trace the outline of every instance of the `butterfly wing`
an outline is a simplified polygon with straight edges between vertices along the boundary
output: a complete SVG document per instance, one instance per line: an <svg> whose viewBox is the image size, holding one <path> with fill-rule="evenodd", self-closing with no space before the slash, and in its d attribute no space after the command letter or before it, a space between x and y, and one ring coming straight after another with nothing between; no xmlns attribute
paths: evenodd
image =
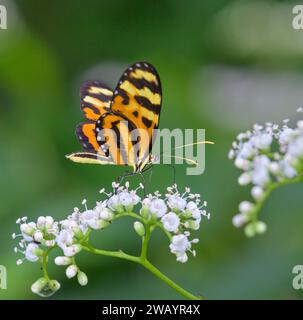
<svg viewBox="0 0 303 320"><path fill-rule="evenodd" d="M153 130L158 128L161 107L162 95L160 79L156 70L150 63L143 62L134 64L124 72L114 92L111 91L109 87L98 81L87 81L81 88L81 108L85 116L90 121L81 123L77 127L76 132L78 139L82 145L85 152L80 152L67 155L67 158L75 162L88 163L130 165L137 171L141 171L148 161L152 147L153 137ZM131 134L136 129L143 130L145 134L134 142Z"/></svg>
<svg viewBox="0 0 303 320"><path fill-rule="evenodd" d="M80 92L80 103L81 109L87 121L78 124L76 128L76 135L85 152L78 152L65 156L69 159L75 162L84 163L112 164L112 160L105 153L101 147L101 143L97 140L96 127L96 122L103 115L110 110L110 105L113 94L112 90L106 85L99 81L85 81L81 87Z"/></svg>
<svg viewBox="0 0 303 320"><path fill-rule="evenodd" d="M110 111L110 105L112 100L113 94L112 90L105 84L103 82L95 80L96 81L87 81L82 84L80 91L81 109L86 119L93 121L97 121L103 114Z"/></svg>
<svg viewBox="0 0 303 320"><path fill-rule="evenodd" d="M74 162L78 163L97 164L103 164L101 165L108 164L116 164L108 157L102 156L97 153L83 152L78 152L67 155L66 154L66 158Z"/></svg>
<svg viewBox="0 0 303 320"><path fill-rule="evenodd" d="M139 144L139 149L135 155L130 149L129 154L129 164L132 160L131 158L135 159L137 170L145 162L151 151L153 140L153 130L158 128L161 108L162 96L161 82L158 74L156 70L151 64L144 62L139 62L129 67L123 74L114 92L112 101L110 107L113 113L122 115L128 121L137 129L143 130L147 133Z"/></svg>

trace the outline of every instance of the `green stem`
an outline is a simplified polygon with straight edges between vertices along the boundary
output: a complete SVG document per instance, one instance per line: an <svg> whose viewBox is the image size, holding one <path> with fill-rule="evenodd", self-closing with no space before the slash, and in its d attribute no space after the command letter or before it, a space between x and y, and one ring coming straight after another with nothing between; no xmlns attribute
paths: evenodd
<svg viewBox="0 0 303 320"><path fill-rule="evenodd" d="M94 254L102 255L107 256L114 257L130 261L137 263L140 263L140 257L138 257L127 254L120 250L118 251L109 251L95 248L87 244L82 246L82 247L84 250Z"/></svg>
<svg viewBox="0 0 303 320"><path fill-rule="evenodd" d="M50 248L45 251L44 252L42 256L42 269L44 278L49 282L50 280L47 270L47 261L49 253L51 252L53 248Z"/></svg>
<svg viewBox="0 0 303 320"><path fill-rule="evenodd" d="M147 252L148 244L150 237L151 233L150 226L149 224L146 224L145 231L145 235L142 239L142 244L141 255L141 259L143 259L143 260L147 258Z"/></svg>
<svg viewBox="0 0 303 320"><path fill-rule="evenodd" d="M158 269L153 265L146 259L145 259L141 261L141 265L143 266L152 273L160 279L178 292L186 298L190 300L201 300L204 298L196 296L184 289L178 285L165 275Z"/></svg>
<svg viewBox="0 0 303 320"><path fill-rule="evenodd" d="M296 183L303 182L303 176L297 176L297 177L290 179L286 179L282 181L273 183L269 185L263 196L261 200L260 200L255 204L254 208L250 213L251 221L256 222L258 219L258 215L264 203L268 198L274 190L285 185Z"/></svg>
<svg viewBox="0 0 303 320"><path fill-rule="evenodd" d="M192 294L181 287L161 272L147 260L146 255L147 246L149 238L146 233L145 240L143 240L141 256L140 257L134 256L127 254L122 251L109 251L95 248L89 245L83 245L83 249L91 253L101 255L119 258L140 264L160 279L178 292L186 298L192 300L198 300L203 298L199 297Z"/></svg>

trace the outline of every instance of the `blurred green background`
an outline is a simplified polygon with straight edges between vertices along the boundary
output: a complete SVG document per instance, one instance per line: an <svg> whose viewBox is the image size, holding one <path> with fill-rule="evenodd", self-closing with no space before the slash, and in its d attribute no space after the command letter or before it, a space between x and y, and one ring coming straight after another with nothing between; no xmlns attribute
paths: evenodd
<svg viewBox="0 0 303 320"><path fill-rule="evenodd" d="M80 165L67 161L63 155L81 149L74 134L75 125L82 120L78 94L81 82L88 79L101 79L114 86L123 70L133 62L145 60L155 65L161 76L164 96L160 128L205 128L207 137L217 143L213 146L207 146L205 173L201 176L185 176L185 166L177 166L177 182L182 187L188 185L208 201L212 219L204 222L199 232L198 256L183 264L177 263L174 256L169 253L167 240L160 232L153 235L150 251L151 260L165 273L187 289L210 299L279 299L303 298L302 292L292 289L292 267L303 262L302 240L303 218L302 184L287 187L276 191L263 208L262 217L269 227L267 234L253 239L246 239L242 230L235 229L231 223L239 202L249 198L249 188L238 187L237 180L239 173L227 158L229 148L236 134L251 127L254 122L279 121L293 116L297 107L303 104L303 32L292 29L292 8L295 3L284 1L200 1L162 0L144 1L136 0L66 1L2 0L8 11L8 30L0 30L0 242L0 264L6 266L8 271L8 290L0 290L0 299L36 299L29 287L40 275L39 265L28 262L17 268L11 233L16 231L15 219L24 215L34 219L40 215L51 215L61 220L86 198L91 206L97 198L100 187L108 187L117 176L124 172L124 168ZM82 253L78 265L89 275L89 284L82 289L75 280L67 280L63 268L50 264L50 274L62 284L62 289L55 295L55 299L177 299L182 298L170 288L140 267L123 261ZM99 248L120 249L134 253L138 250L139 240L128 221L119 221L93 239ZM167 167L158 165L154 170L150 188L162 190L172 183L172 176ZM131 183L136 184L136 178L131 178Z"/></svg>

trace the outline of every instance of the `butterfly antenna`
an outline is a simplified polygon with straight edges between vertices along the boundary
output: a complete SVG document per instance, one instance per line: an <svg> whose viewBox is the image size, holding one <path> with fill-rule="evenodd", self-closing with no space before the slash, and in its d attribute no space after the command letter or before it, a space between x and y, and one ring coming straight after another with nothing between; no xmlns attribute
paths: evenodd
<svg viewBox="0 0 303 320"><path fill-rule="evenodd" d="M214 142L210 141L198 141L198 142L187 144L180 146L175 147L174 150L187 147L190 146L204 144L215 144Z"/></svg>
<svg viewBox="0 0 303 320"><path fill-rule="evenodd" d="M173 158L177 159L181 159L186 161L197 166L198 164L198 162L192 159L179 156L175 156L174 154L174 156L165 154L162 155L165 157Z"/></svg>

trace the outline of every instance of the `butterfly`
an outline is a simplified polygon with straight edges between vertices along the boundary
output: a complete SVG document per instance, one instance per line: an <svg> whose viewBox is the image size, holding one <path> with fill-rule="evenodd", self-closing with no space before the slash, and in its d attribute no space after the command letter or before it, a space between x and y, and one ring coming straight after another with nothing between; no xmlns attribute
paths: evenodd
<svg viewBox="0 0 303 320"><path fill-rule="evenodd" d="M86 81L81 87L80 91L81 109L86 120L78 124L76 128L76 135L83 149L83 152L76 152L65 156L72 161L80 163L103 164L128 165L132 167L134 173L142 172L146 166L154 161L151 151L155 137L155 132L154 130L158 128L160 116L162 97L162 92L160 78L156 70L150 63L144 62L137 62L124 71L114 91L101 81ZM138 134L134 141L133 133L137 131L145 134Z"/></svg>

